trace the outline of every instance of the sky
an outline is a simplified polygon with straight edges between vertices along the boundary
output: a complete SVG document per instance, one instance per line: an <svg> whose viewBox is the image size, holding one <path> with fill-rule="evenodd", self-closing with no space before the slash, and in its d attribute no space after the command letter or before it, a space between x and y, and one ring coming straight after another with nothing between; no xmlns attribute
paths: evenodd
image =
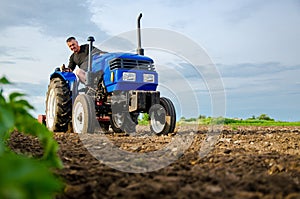
<svg viewBox="0 0 300 199"><path fill-rule="evenodd" d="M210 58L220 77L226 97L226 117L247 118L265 113L276 120L293 121L300 121L300 108L298 104L300 100L300 25L300 0L294 0L281 1L277 0L230 0L226 1L216 0L191 0L139 1L65 0L38 1L34 0L19 1L15 0L0 0L0 77L4 75L14 83L7 91L17 90L26 93L30 102L35 108L34 115L45 113L45 98L50 75L56 67L67 63L71 53L64 41L70 36L75 36L80 43L85 43L88 36L93 35L96 40L95 45L104 50L105 45L101 45L111 38L135 30L136 26L136 19L139 13L143 13L142 28L152 28L169 31L182 35L201 46ZM160 76L161 89L168 87L164 70L174 70L183 74L172 76L173 87L170 89L175 97L173 99L180 116L189 117L194 115L189 113L197 106L197 114L211 116L211 94L202 75L191 77L192 67L190 62L165 51L146 49L150 46L145 45L145 54L151 56L157 64L157 70ZM182 78L190 85L194 98L184 98L179 83ZM126 44L119 42L120 50ZM177 41L168 38L172 44Z"/></svg>

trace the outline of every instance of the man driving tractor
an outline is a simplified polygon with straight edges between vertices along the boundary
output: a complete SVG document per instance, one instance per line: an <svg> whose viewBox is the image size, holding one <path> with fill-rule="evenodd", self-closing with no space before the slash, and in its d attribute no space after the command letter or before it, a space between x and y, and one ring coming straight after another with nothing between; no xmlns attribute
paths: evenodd
<svg viewBox="0 0 300 199"><path fill-rule="evenodd" d="M67 45L73 53L70 57L69 60L68 68L65 68L65 65L62 65L61 70L62 71L72 71L79 79L82 83L85 83L86 81L86 75L85 71L87 71L87 59L89 52L89 44L79 45L78 42L75 37L69 37L66 41ZM97 52L102 53L104 52L95 47L93 47L93 52Z"/></svg>

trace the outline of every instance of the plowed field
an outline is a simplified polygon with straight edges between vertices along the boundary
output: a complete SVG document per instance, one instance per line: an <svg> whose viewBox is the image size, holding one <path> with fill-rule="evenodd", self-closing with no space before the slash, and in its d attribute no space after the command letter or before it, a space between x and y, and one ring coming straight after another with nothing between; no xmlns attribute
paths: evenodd
<svg viewBox="0 0 300 199"><path fill-rule="evenodd" d="M56 198L181 198L234 198L241 199L264 198L269 199L276 198L296 199L300 198L300 127L224 127L214 146L205 157L200 157L199 152L207 134L207 127L202 127L196 130L190 130L186 127L182 133L188 135L194 135L191 144L183 154L175 151L181 149L173 147L170 152L174 152L177 158L169 165L157 170L148 172L139 172L146 162L149 166L163 160L159 159L147 161L141 160L141 168L136 168L137 173L124 172L108 166L91 154L86 148L86 144L94 145L103 148L106 143L96 140L97 134L85 138L85 142L75 133L55 133L54 136L60 146L59 155L64 163L64 169L54 171L64 180L66 185L63 193ZM162 149L174 140L175 135L161 136L147 136L146 129L143 136L135 136L117 135L110 133L104 135L118 149L132 153L143 154ZM11 136L10 145L15 151L38 156L43 154L38 139L15 133ZM119 163L134 171L135 167L131 168L125 156Z"/></svg>

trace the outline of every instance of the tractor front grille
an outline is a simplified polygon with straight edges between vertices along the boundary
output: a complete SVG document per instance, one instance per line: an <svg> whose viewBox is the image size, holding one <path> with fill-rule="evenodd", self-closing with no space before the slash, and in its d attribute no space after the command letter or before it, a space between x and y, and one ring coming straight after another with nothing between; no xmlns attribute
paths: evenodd
<svg viewBox="0 0 300 199"><path fill-rule="evenodd" d="M134 69L146 70L151 71L155 71L154 65L153 62L141 60L139 60L123 59L117 58L110 61L110 68L111 70L119 68Z"/></svg>

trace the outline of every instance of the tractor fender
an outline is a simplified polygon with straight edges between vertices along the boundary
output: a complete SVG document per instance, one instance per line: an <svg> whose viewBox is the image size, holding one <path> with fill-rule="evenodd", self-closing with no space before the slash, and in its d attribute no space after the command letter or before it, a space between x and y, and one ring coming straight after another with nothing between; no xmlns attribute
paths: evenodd
<svg viewBox="0 0 300 199"><path fill-rule="evenodd" d="M73 83L76 81L76 75L72 72L66 72L57 71L53 72L50 76L50 80L54 78L58 78L57 77L67 82L69 86L69 88L72 88Z"/></svg>

